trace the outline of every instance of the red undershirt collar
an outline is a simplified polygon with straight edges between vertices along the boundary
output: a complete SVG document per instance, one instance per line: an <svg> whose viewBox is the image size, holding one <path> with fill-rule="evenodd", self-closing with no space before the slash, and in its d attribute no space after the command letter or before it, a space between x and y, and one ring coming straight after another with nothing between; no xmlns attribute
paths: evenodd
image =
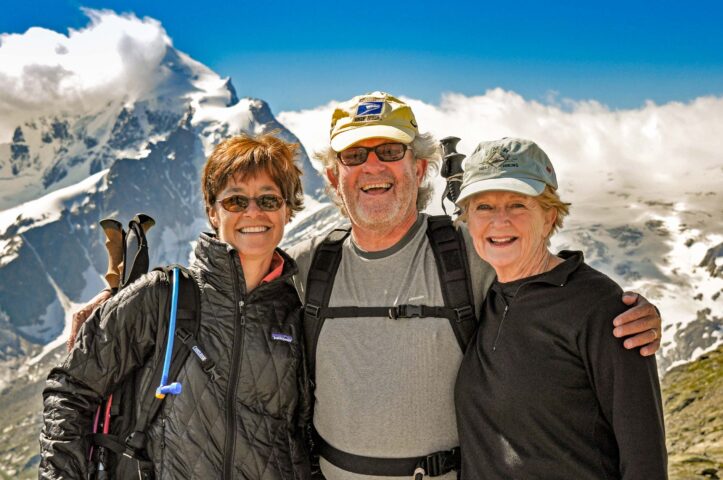
<svg viewBox="0 0 723 480"><path fill-rule="evenodd" d="M280 277L282 273L284 265L284 260L282 256L276 251L274 251L272 258L270 267L269 271L265 277L261 281L261 283L267 283L272 281Z"/></svg>

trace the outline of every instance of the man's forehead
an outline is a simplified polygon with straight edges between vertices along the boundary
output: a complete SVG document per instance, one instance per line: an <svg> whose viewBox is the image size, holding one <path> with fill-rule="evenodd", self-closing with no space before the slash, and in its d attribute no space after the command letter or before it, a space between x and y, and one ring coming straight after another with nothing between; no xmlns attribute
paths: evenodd
<svg viewBox="0 0 723 480"><path fill-rule="evenodd" d="M355 143L350 147L360 146L371 147L382 144L387 143L403 143L398 140L381 137L372 137L374 138L369 138L359 141Z"/></svg>

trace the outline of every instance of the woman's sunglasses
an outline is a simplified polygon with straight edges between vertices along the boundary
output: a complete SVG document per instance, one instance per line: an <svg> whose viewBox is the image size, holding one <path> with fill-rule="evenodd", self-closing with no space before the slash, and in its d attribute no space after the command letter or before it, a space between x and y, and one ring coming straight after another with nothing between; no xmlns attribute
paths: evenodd
<svg viewBox="0 0 723 480"><path fill-rule="evenodd" d="M251 201L254 201L260 210L268 212L278 211L283 205L285 201L282 197L274 194L265 194L254 197L250 197L243 195L233 195L217 201L227 211L235 213L244 212L248 209Z"/></svg>

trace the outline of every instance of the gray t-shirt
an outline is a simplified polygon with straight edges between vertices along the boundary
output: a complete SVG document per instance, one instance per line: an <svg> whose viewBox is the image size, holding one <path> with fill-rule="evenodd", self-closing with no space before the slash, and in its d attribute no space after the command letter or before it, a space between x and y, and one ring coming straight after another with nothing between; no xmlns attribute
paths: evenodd
<svg viewBox="0 0 723 480"><path fill-rule="evenodd" d="M327 319L319 336L316 357L314 427L329 444L345 452L368 457L396 458L421 456L437 451L450 449L458 445L453 393L457 372L463 356L448 320L444 318L422 318L400 319L359 317ZM341 263L334 282L329 306L388 306L404 304L439 306L444 304L434 256L426 234L426 215L421 214L415 224L401 241L389 249L378 252L366 252L356 247L350 235L343 243ZM476 308L478 310L486 291L494 277L494 271L477 256L465 233ZM315 248L324 239L317 238L295 245L288 253L297 260L300 272L294 280L300 295L304 299L306 279ZM395 478L358 475L340 469L321 458L322 471L328 480L369 480ZM455 479L456 475L452 472L439 479Z"/></svg>

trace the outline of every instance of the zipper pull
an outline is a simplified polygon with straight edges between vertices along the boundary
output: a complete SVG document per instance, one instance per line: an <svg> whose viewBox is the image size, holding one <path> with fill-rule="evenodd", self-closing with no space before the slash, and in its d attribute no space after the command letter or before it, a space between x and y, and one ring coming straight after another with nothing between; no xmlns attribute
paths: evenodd
<svg viewBox="0 0 723 480"><path fill-rule="evenodd" d="M506 318L507 313L509 308L509 305L505 305L505 309L504 310L502 319L498 327L498 329L496 337L493 346L493 352L496 351L496 346L500 336L501 332L502 326Z"/></svg>

